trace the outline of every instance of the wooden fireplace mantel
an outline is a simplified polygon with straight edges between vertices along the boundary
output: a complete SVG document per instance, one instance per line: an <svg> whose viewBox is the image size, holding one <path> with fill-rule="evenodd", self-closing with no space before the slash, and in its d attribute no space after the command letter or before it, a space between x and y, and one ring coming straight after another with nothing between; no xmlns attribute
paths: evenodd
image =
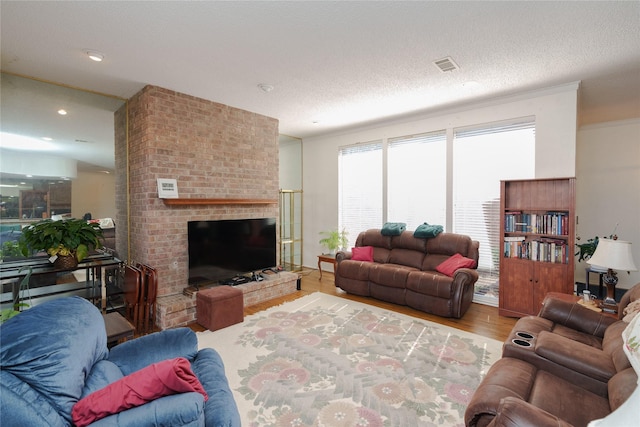
<svg viewBox="0 0 640 427"><path fill-rule="evenodd" d="M199 205L257 205L278 204L278 199L243 199L221 198L166 198L162 200L166 206L176 206Z"/></svg>

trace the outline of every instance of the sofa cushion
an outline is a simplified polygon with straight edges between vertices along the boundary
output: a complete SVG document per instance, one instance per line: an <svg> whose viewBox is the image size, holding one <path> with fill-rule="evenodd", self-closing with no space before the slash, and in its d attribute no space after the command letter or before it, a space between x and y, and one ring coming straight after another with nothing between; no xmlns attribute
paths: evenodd
<svg viewBox="0 0 640 427"><path fill-rule="evenodd" d="M423 256L426 252L426 241L423 239L419 239L414 237L412 231L404 231L401 235L395 236L391 238L391 249L407 249L420 252Z"/></svg>
<svg viewBox="0 0 640 427"><path fill-rule="evenodd" d="M431 239L426 239L427 247L427 254L441 254L450 256L459 253L470 258L475 258L468 252L471 244L471 239L469 236L451 233L440 233L439 235Z"/></svg>
<svg viewBox="0 0 640 427"><path fill-rule="evenodd" d="M380 263L385 263L388 261L391 247L391 237L382 235L379 229L372 229L360 233L356 241L356 247L370 246L374 247L373 256L375 262Z"/></svg>
<svg viewBox="0 0 640 427"><path fill-rule="evenodd" d="M369 272L373 265L372 263L364 261L357 261L348 259L339 263L337 267L337 275L341 278L351 279L361 281L367 281L369 277Z"/></svg>
<svg viewBox="0 0 640 427"><path fill-rule="evenodd" d="M360 261L373 262L373 246L364 246L362 247L353 247L351 252L352 252L351 260L356 261Z"/></svg>
<svg viewBox="0 0 640 427"><path fill-rule="evenodd" d="M97 420L133 407L139 406L164 396L187 392L197 392L203 395L205 401L209 398L202 385L191 369L189 361L184 358L180 357L153 364L118 380L78 401L73 408L73 421L79 427L84 427Z"/></svg>
<svg viewBox="0 0 640 427"><path fill-rule="evenodd" d="M27 310L4 323L0 328L2 343L0 350L0 368L13 374L29 385L48 400L51 405L70 423L72 407L81 396L84 386L84 381L94 364L107 356L106 334L104 320L99 310L88 301L78 297L56 299L43 303Z"/></svg>
<svg viewBox="0 0 640 427"><path fill-rule="evenodd" d="M397 248L393 248L390 253L388 263L401 266L402 267L410 267L416 269L420 269L423 262L424 256L425 256L423 252L407 249Z"/></svg>
<svg viewBox="0 0 640 427"><path fill-rule="evenodd" d="M457 270L461 268L474 268L476 264L475 260L467 258L458 253L456 253L437 266L436 269L439 272L448 276L452 277Z"/></svg>
<svg viewBox="0 0 640 427"><path fill-rule="evenodd" d="M452 295L452 288L453 278L434 272L413 271L408 274L406 288L422 295L426 295L440 298L448 300Z"/></svg>
<svg viewBox="0 0 640 427"><path fill-rule="evenodd" d="M391 264L375 264L369 273L369 279L371 282L389 287L405 289L405 287L408 274L412 271L416 271L417 270L403 265Z"/></svg>
<svg viewBox="0 0 640 427"><path fill-rule="evenodd" d="M83 398L92 393L101 389L114 382L119 380L125 376L117 365L107 360L101 360L95 364L86 380L82 395L81 397Z"/></svg>
<svg viewBox="0 0 640 427"><path fill-rule="evenodd" d="M538 369L529 399L529 403L552 414L560 417L575 426L585 426L592 420L602 418L610 413L609 403L607 399L591 392L542 370Z"/></svg>

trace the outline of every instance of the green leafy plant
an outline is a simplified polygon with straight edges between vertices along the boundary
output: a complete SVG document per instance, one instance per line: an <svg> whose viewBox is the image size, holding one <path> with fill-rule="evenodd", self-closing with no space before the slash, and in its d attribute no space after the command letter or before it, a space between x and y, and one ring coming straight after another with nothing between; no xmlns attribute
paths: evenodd
<svg viewBox="0 0 640 427"><path fill-rule="evenodd" d="M100 246L100 241L103 237L103 233L98 223L90 223L82 219L54 220L48 219L33 224L23 229L19 243L22 254L28 256L35 251L46 251L49 256L64 256L73 255L80 262L87 257L90 251Z"/></svg>
<svg viewBox="0 0 640 427"><path fill-rule="evenodd" d="M21 291L25 290L29 291L29 285L30 277L32 273L32 268L28 266L20 268L19 273L26 269L29 270L25 276L21 281L19 287L18 293L16 295L11 308L4 309L0 311L0 324L17 315L20 314L22 308L28 308L30 304L24 303L19 303Z"/></svg>
<svg viewBox="0 0 640 427"><path fill-rule="evenodd" d="M320 239L319 243L326 247L330 252L334 252L339 249L345 248L348 244L348 234L344 229L341 231L336 230L330 231L326 231L320 232L320 236L326 236Z"/></svg>
<svg viewBox="0 0 640 427"><path fill-rule="evenodd" d="M11 240L12 241L7 241L3 243L3 244L0 248L0 259L22 257L22 256L18 242Z"/></svg>

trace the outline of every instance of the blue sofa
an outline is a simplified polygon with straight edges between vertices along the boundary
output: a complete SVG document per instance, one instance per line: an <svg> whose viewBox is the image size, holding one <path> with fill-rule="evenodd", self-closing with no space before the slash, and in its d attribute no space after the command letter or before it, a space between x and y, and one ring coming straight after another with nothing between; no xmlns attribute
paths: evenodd
<svg viewBox="0 0 640 427"><path fill-rule="evenodd" d="M127 375L160 361L181 357L185 357L210 398L206 401L201 393L191 392L169 395L106 417L94 422L93 426L241 426L239 413L225 374L223 362L217 352L211 349L198 350L196 334L188 328L167 330L128 341L108 350L104 320L99 310L88 301L78 297L68 297L43 303L27 310L0 326L0 423L1 427L22 426L72 426L72 407L80 399Z"/></svg>

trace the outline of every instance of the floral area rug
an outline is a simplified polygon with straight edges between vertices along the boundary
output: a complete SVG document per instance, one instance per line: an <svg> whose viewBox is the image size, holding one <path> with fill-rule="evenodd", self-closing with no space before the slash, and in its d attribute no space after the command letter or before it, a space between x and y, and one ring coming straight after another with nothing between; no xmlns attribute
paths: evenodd
<svg viewBox="0 0 640 427"><path fill-rule="evenodd" d="M308 426L344 427L351 426L464 426L464 409L487 370L501 355L501 342L419 319L325 294L316 293L247 317L244 322L215 332L208 331L198 333L199 348L211 347L220 353L225 364L227 376L237 402L244 427L273 426L303 427Z"/></svg>

